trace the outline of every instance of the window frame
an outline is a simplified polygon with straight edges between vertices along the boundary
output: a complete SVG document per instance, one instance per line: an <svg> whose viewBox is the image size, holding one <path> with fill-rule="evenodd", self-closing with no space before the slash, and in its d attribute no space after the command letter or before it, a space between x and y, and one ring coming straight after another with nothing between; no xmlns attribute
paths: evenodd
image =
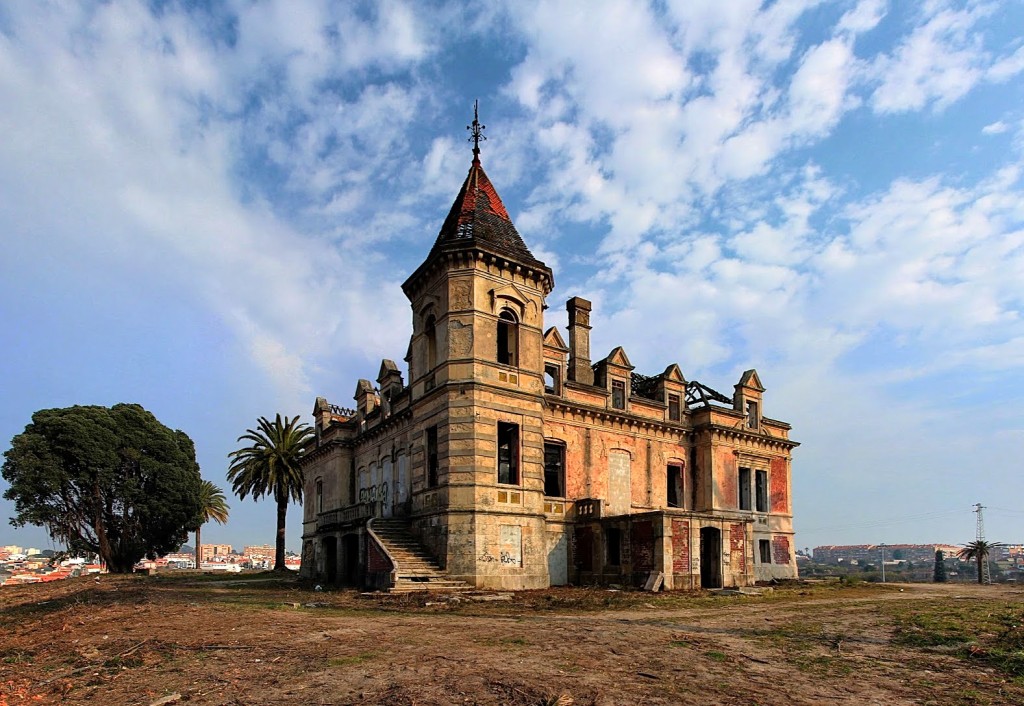
<svg viewBox="0 0 1024 706"><path fill-rule="evenodd" d="M315 481L315 493L317 512L318 514L323 512L323 477L318 477Z"/></svg>
<svg viewBox="0 0 1024 706"><path fill-rule="evenodd" d="M499 312L496 327L496 353L495 360L500 364L518 368L519 350L519 320L515 313L506 307Z"/></svg>
<svg viewBox="0 0 1024 706"><path fill-rule="evenodd" d="M669 393L667 402L668 408L667 412L669 421L681 421L681 396L673 393Z"/></svg>
<svg viewBox="0 0 1024 706"><path fill-rule="evenodd" d="M769 479L767 470L761 469L754 469L754 511L761 513L768 513L770 509Z"/></svg>
<svg viewBox="0 0 1024 706"><path fill-rule="evenodd" d="M543 375L544 379L544 390L546 394L561 395L561 366L554 363L545 362ZM551 371L552 385L549 387L547 383L547 375Z"/></svg>
<svg viewBox="0 0 1024 706"><path fill-rule="evenodd" d="M544 444L544 496L554 498L565 498L566 488L565 481L566 445L563 441L545 439ZM555 495L549 494L549 477L553 474L549 472L549 453L558 453L558 469L553 473L557 474L556 480L560 493Z"/></svg>
<svg viewBox="0 0 1024 706"><path fill-rule="evenodd" d="M773 564L771 553L772 555L771 541L768 539L759 539L758 542L759 560L761 564Z"/></svg>
<svg viewBox="0 0 1024 706"><path fill-rule="evenodd" d="M752 469L744 466L738 468L738 509L742 511L752 511L753 507L751 489L752 475Z"/></svg>
<svg viewBox="0 0 1024 706"><path fill-rule="evenodd" d="M497 483L501 485L510 485L517 486L521 485L519 443L520 445L520 424L509 422L498 421L496 433L496 461ZM507 470L503 478L502 465L504 460L507 464ZM503 449L507 445L507 460L503 458ZM507 444L503 443L503 437L507 437Z"/></svg>
<svg viewBox="0 0 1024 706"><path fill-rule="evenodd" d="M625 381L618 379L612 379L611 384L611 406L613 409L624 410L626 409L626 386ZM620 396L616 395L620 392Z"/></svg>
<svg viewBox="0 0 1024 706"><path fill-rule="evenodd" d="M437 425L433 425L425 429L425 438L424 442L425 458L425 479L427 488L436 488L439 484L438 433L438 429Z"/></svg>
<svg viewBox="0 0 1024 706"><path fill-rule="evenodd" d="M680 509L684 508L686 495L684 469L683 464L679 462L667 463L666 470L666 481L667 485L666 500L667 507L676 509ZM678 479L678 488L673 482L674 477ZM678 494L673 504L672 494Z"/></svg>

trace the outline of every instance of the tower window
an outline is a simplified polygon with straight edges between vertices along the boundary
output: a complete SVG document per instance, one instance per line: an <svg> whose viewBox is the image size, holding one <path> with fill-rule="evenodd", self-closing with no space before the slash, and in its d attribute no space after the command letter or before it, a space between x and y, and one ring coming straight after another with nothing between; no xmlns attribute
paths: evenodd
<svg viewBox="0 0 1024 706"><path fill-rule="evenodd" d="M544 495L550 497L565 497L564 469L565 455L565 447L562 443L550 442L545 442L544 447Z"/></svg>
<svg viewBox="0 0 1024 706"><path fill-rule="evenodd" d="M756 401L746 401L746 427L753 429L758 429L758 406Z"/></svg>
<svg viewBox="0 0 1024 706"><path fill-rule="evenodd" d="M681 412L680 395L670 394L668 396L668 416L670 421L680 421L681 417Z"/></svg>
<svg viewBox="0 0 1024 706"><path fill-rule="evenodd" d="M323 510L323 483L322 479L318 478L315 485L316 503L317 512L322 514Z"/></svg>
<svg viewBox="0 0 1024 706"><path fill-rule="evenodd" d="M518 451L519 441L519 426L515 424L498 422L497 441L498 483L519 485Z"/></svg>
<svg viewBox="0 0 1024 706"><path fill-rule="evenodd" d="M560 394L560 369L558 365L547 363L544 367L544 383L545 393L559 395Z"/></svg>
<svg viewBox="0 0 1024 706"><path fill-rule="evenodd" d="M500 313L497 326L497 363L513 366L517 365L518 337L518 323L514 315L507 308Z"/></svg>
<svg viewBox="0 0 1024 706"><path fill-rule="evenodd" d="M620 380L612 380L612 407L615 409L625 409L625 382Z"/></svg>

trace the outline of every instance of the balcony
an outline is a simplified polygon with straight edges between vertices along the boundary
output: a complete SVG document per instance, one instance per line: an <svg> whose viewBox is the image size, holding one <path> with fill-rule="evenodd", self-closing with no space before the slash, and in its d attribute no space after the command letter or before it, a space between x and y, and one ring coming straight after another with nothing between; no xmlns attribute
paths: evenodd
<svg viewBox="0 0 1024 706"><path fill-rule="evenodd" d="M373 516L373 503L359 503L343 508L339 508L319 513L316 520L316 528L317 532L333 529L340 526L362 522Z"/></svg>

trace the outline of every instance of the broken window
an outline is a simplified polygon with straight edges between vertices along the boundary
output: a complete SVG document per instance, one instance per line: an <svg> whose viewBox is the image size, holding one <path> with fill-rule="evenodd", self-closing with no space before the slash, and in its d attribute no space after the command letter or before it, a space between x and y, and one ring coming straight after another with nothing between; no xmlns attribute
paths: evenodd
<svg viewBox="0 0 1024 706"><path fill-rule="evenodd" d="M348 483L348 500L349 504L355 504L356 500L356 491L357 473L355 460L353 457L350 461L350 465Z"/></svg>
<svg viewBox="0 0 1024 706"><path fill-rule="evenodd" d="M667 466L667 503L670 508L679 508L683 507L683 469L681 465L675 464L671 464Z"/></svg>
<svg viewBox="0 0 1024 706"><path fill-rule="evenodd" d="M436 487L438 484L438 451L437 430L437 426L431 426L426 431L426 452L427 474L427 487Z"/></svg>
<svg viewBox="0 0 1024 706"><path fill-rule="evenodd" d="M519 441L519 425L502 422L498 422L497 442L498 448L497 454L498 468L498 483L519 485L518 451Z"/></svg>
<svg viewBox="0 0 1024 706"><path fill-rule="evenodd" d="M625 382L621 380L612 380L612 407L616 409L625 409Z"/></svg>
<svg viewBox="0 0 1024 706"><path fill-rule="evenodd" d="M746 426L749 428L754 429L758 428L758 406L756 401L746 401Z"/></svg>
<svg viewBox="0 0 1024 706"><path fill-rule="evenodd" d="M670 421L680 421L681 417L681 412L680 395L670 394L668 397L668 416Z"/></svg>
<svg viewBox="0 0 1024 706"><path fill-rule="evenodd" d="M606 542L606 554L607 564L611 566L619 566L621 562L621 530L614 528L608 528L605 530Z"/></svg>
<svg viewBox="0 0 1024 706"><path fill-rule="evenodd" d="M756 512L768 512L768 482L767 471L763 470L757 470L755 474L756 508Z"/></svg>
<svg viewBox="0 0 1024 706"><path fill-rule="evenodd" d="M544 495L548 497L565 497L564 467L565 457L565 446L560 443L546 441L544 445Z"/></svg>
<svg viewBox="0 0 1024 706"><path fill-rule="evenodd" d="M497 363L513 366L517 365L518 334L518 323L513 313L506 309L500 313L497 328Z"/></svg>
<svg viewBox="0 0 1024 706"><path fill-rule="evenodd" d="M317 513L323 513L323 483L322 479L318 478L315 484L316 503Z"/></svg>
<svg viewBox="0 0 1024 706"><path fill-rule="evenodd" d="M768 564L772 563L771 558L771 549L769 540L762 539L758 541L760 558L760 562L764 564Z"/></svg>
<svg viewBox="0 0 1024 706"><path fill-rule="evenodd" d="M544 367L544 381L545 393L559 395L560 393L560 370L558 365L546 363Z"/></svg>
<svg viewBox="0 0 1024 706"><path fill-rule="evenodd" d="M739 498L739 510L752 510L751 497L751 471L749 468L741 467L738 474Z"/></svg>

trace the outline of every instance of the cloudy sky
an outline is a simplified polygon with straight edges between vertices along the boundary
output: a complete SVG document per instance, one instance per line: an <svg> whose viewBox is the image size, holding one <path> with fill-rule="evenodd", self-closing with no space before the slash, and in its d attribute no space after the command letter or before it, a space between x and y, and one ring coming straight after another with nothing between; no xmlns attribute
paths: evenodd
<svg viewBox="0 0 1024 706"><path fill-rule="evenodd" d="M2 3L0 9L0 442L4 447L40 407L137 402L194 438L204 476L225 486L226 455L259 415L309 414L316 394L346 406L360 377L374 378L382 357L402 361L412 320L399 284L426 255L472 159L464 130L477 97L487 129L482 160L526 242L557 274L548 323L565 327L564 299L577 294L594 300L594 358L622 344L640 373L654 374L676 361L686 376L728 393L744 369L756 367L767 389L764 414L792 422L797 441L793 478L798 546L869 542L966 542L974 537L973 503L984 503L989 539L1024 542L1024 319L1024 5L1017 2L722 0L543 2L279 2ZM229 525L207 527L204 539L235 544L273 542L273 506L234 500ZM42 530L0 528L0 542L49 546ZM291 512L288 546L299 548L300 514Z"/></svg>

